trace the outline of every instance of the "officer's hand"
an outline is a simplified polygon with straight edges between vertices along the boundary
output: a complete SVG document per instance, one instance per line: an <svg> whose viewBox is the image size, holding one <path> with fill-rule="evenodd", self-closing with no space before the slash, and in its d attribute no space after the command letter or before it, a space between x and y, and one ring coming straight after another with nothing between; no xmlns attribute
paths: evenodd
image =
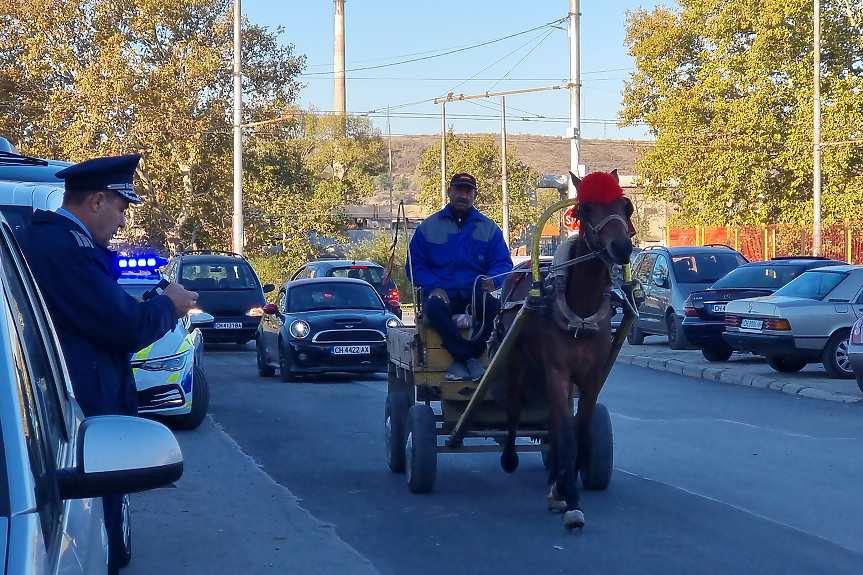
<svg viewBox="0 0 863 575"><path fill-rule="evenodd" d="M449 305L450 301L446 292L442 288L438 288L433 290L429 296L430 297L435 297L439 298L443 300L445 304Z"/></svg>
<svg viewBox="0 0 863 575"><path fill-rule="evenodd" d="M179 284L171 283L162 291L162 295L169 297L174 304L176 310L177 318L179 319L185 316L189 311L196 306L198 295L196 292L189 291Z"/></svg>
<svg viewBox="0 0 863 575"><path fill-rule="evenodd" d="M494 292L497 288L495 287L494 280L489 278L487 278L482 281L482 287L485 291L490 292Z"/></svg>

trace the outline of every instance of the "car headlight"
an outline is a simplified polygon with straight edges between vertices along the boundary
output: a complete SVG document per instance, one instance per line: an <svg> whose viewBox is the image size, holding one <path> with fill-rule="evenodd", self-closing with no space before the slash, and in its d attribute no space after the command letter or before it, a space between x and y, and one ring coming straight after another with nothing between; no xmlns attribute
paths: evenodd
<svg viewBox="0 0 863 575"><path fill-rule="evenodd" d="M403 325L403 323L399 320L397 318L393 317L393 318L388 319L386 324L388 328L393 328L398 327Z"/></svg>
<svg viewBox="0 0 863 575"><path fill-rule="evenodd" d="M263 308L261 307L254 307L249 310L246 314L247 316L254 317L259 317L263 316Z"/></svg>
<svg viewBox="0 0 863 575"><path fill-rule="evenodd" d="M186 354L185 353L170 357L146 361L139 366L139 368L149 371L179 371L186 365Z"/></svg>
<svg viewBox="0 0 863 575"><path fill-rule="evenodd" d="M310 331L310 327L308 323L301 320L297 320L292 323L289 330L292 336L301 339L307 337Z"/></svg>

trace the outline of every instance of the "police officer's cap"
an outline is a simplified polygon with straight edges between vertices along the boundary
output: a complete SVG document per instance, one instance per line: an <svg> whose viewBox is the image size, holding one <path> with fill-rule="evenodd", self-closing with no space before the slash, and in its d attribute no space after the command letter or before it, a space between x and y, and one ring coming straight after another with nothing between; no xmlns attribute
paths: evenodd
<svg viewBox="0 0 863 575"><path fill-rule="evenodd" d="M81 162L57 172L56 177L65 180L65 189L70 192L80 192L110 190L116 192L132 203L139 204L143 202L135 193L133 187L133 177L141 157L140 153L120 156L95 158Z"/></svg>

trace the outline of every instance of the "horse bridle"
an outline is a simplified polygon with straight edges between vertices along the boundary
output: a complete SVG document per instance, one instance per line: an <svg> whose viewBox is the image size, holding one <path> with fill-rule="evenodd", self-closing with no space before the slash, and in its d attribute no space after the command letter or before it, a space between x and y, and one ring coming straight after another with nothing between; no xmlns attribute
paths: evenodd
<svg viewBox="0 0 863 575"><path fill-rule="evenodd" d="M620 221L623 226L626 233L631 236L634 235L629 223L625 218L618 214L611 214L594 226L589 222L582 203L578 209L578 216L581 226L582 233L586 243L591 252L592 257L599 257L610 268L617 264L611 258L607 246L602 245L599 234L604 227L613 221Z"/></svg>

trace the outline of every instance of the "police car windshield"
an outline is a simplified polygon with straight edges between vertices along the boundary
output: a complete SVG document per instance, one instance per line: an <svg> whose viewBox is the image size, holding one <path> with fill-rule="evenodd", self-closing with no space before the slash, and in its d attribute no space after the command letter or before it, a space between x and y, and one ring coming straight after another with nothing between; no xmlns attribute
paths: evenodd
<svg viewBox="0 0 863 575"><path fill-rule="evenodd" d="M333 309L366 309L379 310L384 308L377 293L369 286L353 283L334 283L318 282L310 284L295 286L290 290L287 305L287 312L292 313Z"/></svg>
<svg viewBox="0 0 863 575"><path fill-rule="evenodd" d="M210 262L192 263L188 262L183 264L179 283L189 290L194 291L221 290L251 290L257 287L253 271L249 265L241 262L236 263L230 262Z"/></svg>
<svg viewBox="0 0 863 575"><path fill-rule="evenodd" d="M121 287L130 295L137 297L143 297L143 294L154 287L155 287L156 283L150 284L123 284Z"/></svg>

